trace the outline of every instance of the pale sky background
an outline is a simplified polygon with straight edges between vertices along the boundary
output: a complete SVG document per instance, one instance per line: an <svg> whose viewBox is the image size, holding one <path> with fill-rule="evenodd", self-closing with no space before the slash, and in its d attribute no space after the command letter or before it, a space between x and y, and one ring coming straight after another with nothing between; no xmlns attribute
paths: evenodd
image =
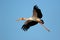
<svg viewBox="0 0 60 40"><path fill-rule="evenodd" d="M0 40L60 40L60 0L0 0ZM43 19L45 23L44 25L51 30L51 32L47 32L47 31L43 29L43 27L39 24L36 25L31 27L28 31L24 32L25 31L21 30L21 28L25 21L16 22L17 19L22 17L26 17L27 18L31 16L32 16L32 12L34 4L35 5L39 5L37 6L41 9L43 16L42 20Z"/></svg>

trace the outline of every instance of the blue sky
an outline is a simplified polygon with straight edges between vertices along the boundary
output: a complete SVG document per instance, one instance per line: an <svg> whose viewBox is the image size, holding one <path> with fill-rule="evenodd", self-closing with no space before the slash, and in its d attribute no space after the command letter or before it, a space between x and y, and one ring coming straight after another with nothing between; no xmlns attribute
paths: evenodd
<svg viewBox="0 0 60 40"><path fill-rule="evenodd" d="M60 40L60 0L0 0L0 40ZM45 23L44 25L51 30L51 32L47 32L47 31L43 29L43 27L39 24L36 25L31 27L27 32L25 32L22 30L21 29L21 28L25 21L16 22L17 19L22 17L26 17L27 18L31 16L32 16L32 12L34 4L35 5L39 5L37 6L41 9L43 16L42 20L43 19Z"/></svg>

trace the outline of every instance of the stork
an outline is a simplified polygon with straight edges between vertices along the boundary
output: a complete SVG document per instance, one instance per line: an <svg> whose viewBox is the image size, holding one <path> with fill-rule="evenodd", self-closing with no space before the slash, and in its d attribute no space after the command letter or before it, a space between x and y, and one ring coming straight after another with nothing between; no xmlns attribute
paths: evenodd
<svg viewBox="0 0 60 40"><path fill-rule="evenodd" d="M41 10L41 8L40 10L36 4L33 8L33 13L32 17L27 18L23 18L23 17L18 19L17 21L23 20L27 20L26 21L22 27L23 30L26 31L32 26L36 25L36 24L40 23L44 28L45 29L49 32L50 30L43 25L44 23L45 22L41 19L43 16Z"/></svg>

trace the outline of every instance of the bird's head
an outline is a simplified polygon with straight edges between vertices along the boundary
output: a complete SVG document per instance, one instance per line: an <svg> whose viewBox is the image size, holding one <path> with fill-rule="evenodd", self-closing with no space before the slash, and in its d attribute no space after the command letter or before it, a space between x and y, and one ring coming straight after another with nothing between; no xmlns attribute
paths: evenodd
<svg viewBox="0 0 60 40"><path fill-rule="evenodd" d="M44 24L44 22L45 21L41 20L41 23Z"/></svg>
<svg viewBox="0 0 60 40"><path fill-rule="evenodd" d="M44 21L40 19L37 19L37 20L39 23L44 24Z"/></svg>

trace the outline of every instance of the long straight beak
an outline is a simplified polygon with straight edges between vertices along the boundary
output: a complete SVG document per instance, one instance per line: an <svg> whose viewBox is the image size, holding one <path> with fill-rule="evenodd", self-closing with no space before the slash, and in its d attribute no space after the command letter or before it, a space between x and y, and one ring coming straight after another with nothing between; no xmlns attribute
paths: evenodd
<svg viewBox="0 0 60 40"><path fill-rule="evenodd" d="M47 27L43 25L40 19L37 19L37 22L41 24L43 28L49 32L51 31L47 28L45 28Z"/></svg>
<svg viewBox="0 0 60 40"><path fill-rule="evenodd" d="M44 25L40 23L44 29L48 31L49 33L50 31L47 27L46 29L46 25L45 27Z"/></svg>

